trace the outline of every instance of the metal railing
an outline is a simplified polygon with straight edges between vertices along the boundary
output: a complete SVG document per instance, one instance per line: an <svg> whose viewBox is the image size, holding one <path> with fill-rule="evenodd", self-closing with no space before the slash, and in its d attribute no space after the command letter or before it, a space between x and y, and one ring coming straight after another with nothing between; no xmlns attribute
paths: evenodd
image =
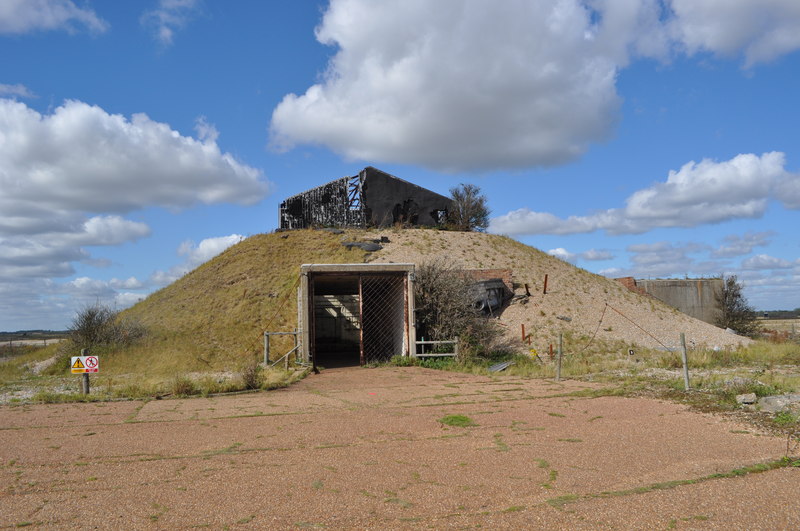
<svg viewBox="0 0 800 531"><path fill-rule="evenodd" d="M415 342L414 356L419 358L420 357L458 357L459 351L458 345L459 341L458 336L453 340L429 341L424 340ZM447 344L452 345L452 352L435 352L425 353L425 345L434 345L433 350L436 350L436 345L445 345Z"/></svg>
<svg viewBox="0 0 800 531"><path fill-rule="evenodd" d="M264 332L264 360L263 364L268 367L273 367L282 361L284 361L285 369L288 370L289 366L289 356L293 353L295 353L295 364L299 363L296 353L300 347L299 338L300 333L297 329L291 332ZM287 336L290 335L294 336L294 347L285 354L272 363L270 359L270 338L273 336Z"/></svg>

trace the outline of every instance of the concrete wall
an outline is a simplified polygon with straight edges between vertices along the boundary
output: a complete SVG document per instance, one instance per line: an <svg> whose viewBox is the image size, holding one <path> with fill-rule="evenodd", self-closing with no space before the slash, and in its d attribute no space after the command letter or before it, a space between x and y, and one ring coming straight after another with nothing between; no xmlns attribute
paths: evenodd
<svg viewBox="0 0 800 531"><path fill-rule="evenodd" d="M446 212L451 209L451 199L394 176L372 167L368 167L363 170L364 177L363 186L363 199L367 224L371 226L385 227L398 223L416 226L438 226L446 220L440 218L440 214L446 217Z"/></svg>
<svg viewBox="0 0 800 531"><path fill-rule="evenodd" d="M719 314L719 306L716 298L723 286L723 279L715 278L709 279L635 279L635 287L643 290L649 295L666 303L691 316L714 325Z"/></svg>

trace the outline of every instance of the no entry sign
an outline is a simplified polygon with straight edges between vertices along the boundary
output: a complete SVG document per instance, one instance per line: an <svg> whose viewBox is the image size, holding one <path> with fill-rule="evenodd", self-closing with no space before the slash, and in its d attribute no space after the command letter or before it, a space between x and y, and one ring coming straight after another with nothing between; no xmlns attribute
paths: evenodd
<svg viewBox="0 0 800 531"><path fill-rule="evenodd" d="M99 358L96 356L76 356L71 358L71 374L88 373L95 373L99 372Z"/></svg>

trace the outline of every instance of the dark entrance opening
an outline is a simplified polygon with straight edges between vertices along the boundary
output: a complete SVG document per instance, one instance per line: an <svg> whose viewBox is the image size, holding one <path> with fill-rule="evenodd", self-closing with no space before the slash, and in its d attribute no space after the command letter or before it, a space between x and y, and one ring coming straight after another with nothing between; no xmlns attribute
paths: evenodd
<svg viewBox="0 0 800 531"><path fill-rule="evenodd" d="M358 277L351 275L341 276L333 275L316 276L314 283L313 310L313 340L316 364L325 368L360 365L360 348L361 326L359 287Z"/></svg>
<svg viewBox="0 0 800 531"><path fill-rule="evenodd" d="M394 355L402 355L408 352L409 335L407 287L407 277L405 273L350 273L339 272L335 273L315 273L310 284L311 314L310 332L311 354L315 364L326 368L369 364L387 361Z"/></svg>

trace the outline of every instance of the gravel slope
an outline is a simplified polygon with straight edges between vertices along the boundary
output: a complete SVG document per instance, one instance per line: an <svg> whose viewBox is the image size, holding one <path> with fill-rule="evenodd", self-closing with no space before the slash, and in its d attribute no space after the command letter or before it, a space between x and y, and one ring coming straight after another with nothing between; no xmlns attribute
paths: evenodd
<svg viewBox="0 0 800 531"><path fill-rule="evenodd" d="M728 332L690 317L655 299L631 292L615 281L588 272L509 238L495 235L416 229L371 232L368 237L386 236L391 240L369 258L371 262L420 263L435 257L446 257L456 265L465 269L512 268L514 282L519 285L515 294L525 295L524 283L529 285L532 296L512 303L499 317L510 338L521 338L521 325L525 325L526 333L532 333L533 346L542 351L548 344L556 342L559 334L563 332L609 340L618 340L628 344L654 348L677 349L680 345L680 334L685 333L688 347L733 348L751 343L749 339ZM547 295L542 294L545 274L549 277Z"/></svg>

